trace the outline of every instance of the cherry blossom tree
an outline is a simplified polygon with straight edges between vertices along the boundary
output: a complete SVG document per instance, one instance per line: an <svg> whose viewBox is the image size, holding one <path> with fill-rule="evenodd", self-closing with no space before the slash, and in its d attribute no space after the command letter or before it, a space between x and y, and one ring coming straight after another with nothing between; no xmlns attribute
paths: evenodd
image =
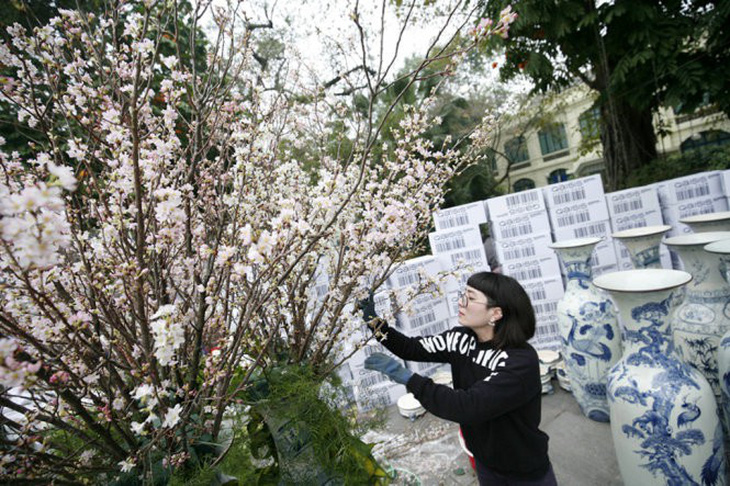
<svg viewBox="0 0 730 486"><path fill-rule="evenodd" d="M414 250L427 232L432 211L442 200L445 182L468 163L469 154L437 147L420 137L433 122L427 102L411 109L397 128L394 156L376 165L371 157L382 127L373 121L372 106L388 85L388 62L372 67L357 2L350 13L353 30L361 39L363 68L340 76L371 100L364 114L348 108L347 99L320 85L303 84L291 76L285 89L265 90L252 48L253 24L236 6L215 10L207 0L192 4L146 0L142 2L110 2L103 14L64 9L46 25L28 32L18 24L9 28L0 47L0 62L7 74L1 81L0 100L34 136L25 155L0 147L0 332L1 477L5 480L73 482L108 481L125 474L151 482L155 468L170 471L194 458L197 444L220 441L226 417L257 370L282 362L305 363L325 376L345 357L339 353L342 342L361 322L352 302L383 283L396 265ZM508 9L497 22L478 22L457 3L446 20L460 22L449 38L438 41L450 49L434 49L405 79L414 83L428 63L450 59L445 75L458 64L460 57L490 35L504 35L514 16ZM317 160L298 160L296 147L313 146L338 138L349 140L347 152L319 151ZM191 44L207 11L218 27L201 58ZM488 120L473 135L477 148L488 132ZM190 35L178 35L182 25Z"/></svg>

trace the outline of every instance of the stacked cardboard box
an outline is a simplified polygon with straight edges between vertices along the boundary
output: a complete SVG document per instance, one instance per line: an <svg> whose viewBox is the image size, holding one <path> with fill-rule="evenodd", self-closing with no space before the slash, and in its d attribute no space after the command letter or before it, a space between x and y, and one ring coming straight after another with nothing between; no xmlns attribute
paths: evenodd
<svg viewBox="0 0 730 486"><path fill-rule="evenodd" d="M522 283L525 290L530 297L535 313L537 323L536 332L531 342L536 348L551 349L555 349L560 347L560 333L558 325L557 312L557 307L559 300L563 297L564 291L563 281L560 275L556 274L554 277L531 281Z"/></svg>
<svg viewBox="0 0 730 486"><path fill-rule="evenodd" d="M548 186L543 189L548 212L552 226L552 232L554 241L558 242L572 239L590 237L599 237L604 239L594 248L592 260L593 275L597 276L603 273L617 270L617 260L611 235L611 228L608 209L600 175L586 177Z"/></svg>
<svg viewBox="0 0 730 486"><path fill-rule="evenodd" d="M664 221L657 191L654 186L645 186L605 194L613 232L617 232L635 228L664 225ZM620 241L614 239L614 245L619 270L626 270L634 268L627 250ZM662 245L659 250L663 268L672 268L669 251Z"/></svg>
<svg viewBox="0 0 730 486"><path fill-rule="evenodd" d="M678 178L654 184L658 194L663 218L665 223L672 226L668 236L675 236L692 231L687 225L679 222L680 219L690 216L728 210L728 203L723 184L723 173L719 171L711 171Z"/></svg>
<svg viewBox="0 0 730 486"><path fill-rule="evenodd" d="M547 214L545 202L541 188L493 198L486 201L488 217L492 234L495 241L497 257L502 266L502 272L518 280L529 293L536 313L538 328L531 344L539 348L555 348L559 346L559 336L555 311L558 300L562 297L563 289L557 257L548 246L552 241L549 218Z"/></svg>
<svg viewBox="0 0 730 486"><path fill-rule="evenodd" d="M680 219L691 216L728 210L728 201L724 191L722 171L711 171L682 177L654 184L659 198L662 214L665 224L673 226L667 236L674 236L692 232L690 227L680 222ZM670 251L671 259L673 267L679 269L683 267L682 262L675 253Z"/></svg>

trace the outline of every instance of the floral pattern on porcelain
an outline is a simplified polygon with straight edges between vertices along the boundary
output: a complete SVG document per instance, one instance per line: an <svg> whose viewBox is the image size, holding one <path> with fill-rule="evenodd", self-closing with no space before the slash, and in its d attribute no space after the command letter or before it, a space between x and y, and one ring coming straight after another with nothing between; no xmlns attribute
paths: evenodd
<svg viewBox="0 0 730 486"><path fill-rule="evenodd" d="M610 416L606 388L608 371L621 355L621 343L615 307L605 292L595 287L591 282L592 269L589 262L595 244L564 248L555 248L563 263L568 281L565 294L558 304L557 311L566 372L571 384L573 394L579 404L584 415L596 421L607 422Z"/></svg>
<svg viewBox="0 0 730 486"><path fill-rule="evenodd" d="M687 271L692 274L692 282L687 286L684 300L677 309L672 320L672 329L677 352L682 359L696 368L706 377L721 405L723 401L718 362L718 348L723 335L730 330L730 287L726 281L721 256L703 251L702 245L692 246L687 245L674 248L680 255ZM723 423L728 424L723 414Z"/></svg>
<svg viewBox="0 0 730 486"><path fill-rule="evenodd" d="M672 341L669 337L667 322L672 304L672 296L660 302L648 302L631 310L633 320L644 325L637 330L626 330L626 340L632 342L631 347L608 375L608 391L612 406L612 422L618 422L619 409L614 410L614 403L622 403L622 412L633 411L628 419L611 425L613 432L620 430L636 456L642 458L639 465L665 484L687 485L702 484L724 484L725 462L722 429L716 415L717 410L710 387L701 374L674 356ZM704 453L700 478L692 474L681 460L695 453ZM641 380L644 386L639 383L640 372L650 378ZM713 437L707 437L708 425Z"/></svg>

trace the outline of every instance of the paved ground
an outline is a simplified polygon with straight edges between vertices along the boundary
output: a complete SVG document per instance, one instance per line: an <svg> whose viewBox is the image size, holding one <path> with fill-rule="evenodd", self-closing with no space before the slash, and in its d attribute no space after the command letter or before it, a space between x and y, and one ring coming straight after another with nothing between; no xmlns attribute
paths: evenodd
<svg viewBox="0 0 730 486"><path fill-rule="evenodd" d="M388 420L385 428L368 434L367 441L379 443L374 450L376 456L399 471L398 485L453 485L474 486L478 484L466 454L462 452L458 442L458 425L441 420L428 413L412 422L398 413L397 406L388 408ZM541 428L550 436L549 452L559 484L563 486L614 486L622 484L614 451L609 424L593 422L582 415L572 395L559 388L554 379L555 394L543 395Z"/></svg>

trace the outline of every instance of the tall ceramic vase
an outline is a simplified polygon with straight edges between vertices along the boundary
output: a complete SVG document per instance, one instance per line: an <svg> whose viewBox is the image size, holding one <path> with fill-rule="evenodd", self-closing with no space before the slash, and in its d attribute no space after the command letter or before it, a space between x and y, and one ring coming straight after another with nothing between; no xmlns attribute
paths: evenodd
<svg viewBox="0 0 730 486"><path fill-rule="evenodd" d="M716 396L720 399L721 393L718 377L717 350L722 336L730 329L730 316L725 316L725 308L730 302L730 285L724 280L716 257L704 251L704 246L715 241L730 238L730 232L708 232L706 233L691 233L665 239L664 243L679 255L684 265L685 270L692 274L694 280L686 286L686 294L683 301L677 309L671 323L674 342L680 357L700 371L710 383Z"/></svg>
<svg viewBox="0 0 730 486"><path fill-rule="evenodd" d="M718 371L718 381L721 392L721 403L723 411L723 418L725 427L726 443L730 440L730 435L728 432L730 429L730 331L726 331L723 335L720 340L717 353ZM715 257L715 261L721 274L726 282L730 282L730 240L722 240L711 243L705 246L704 249L708 254ZM730 317L730 303L723 308L723 315L726 319Z"/></svg>
<svg viewBox="0 0 730 486"><path fill-rule="evenodd" d="M708 213L696 215L680 219L679 222L688 225L694 233L722 231L730 231L730 211L722 211L724 212Z"/></svg>
<svg viewBox="0 0 730 486"><path fill-rule="evenodd" d="M592 420L603 422L609 421L609 412L606 394L606 375L611 366L618 360L621 352L621 341L616 311L607 294L591 284L592 270L589 262L594 247L602 238L582 238L560 242L550 245L558 254L562 261L567 275L566 290L557 307L558 321L567 375L571 383L572 391L583 413Z"/></svg>
<svg viewBox="0 0 730 486"><path fill-rule="evenodd" d="M650 268L662 268L660 257L660 245L662 237L672 228L668 225L660 225L635 228L617 232L612 234L613 238L618 240L626 247L635 269Z"/></svg>
<svg viewBox="0 0 730 486"><path fill-rule="evenodd" d="M612 437L623 482L626 486L725 484L722 431L717 413L717 407L711 387L702 374L676 357L670 331L669 318L676 302L674 290L692 280L691 275L683 271L660 269L640 269L605 274L596 278L593 284L609 292L620 312L626 329L623 358L608 372L608 389Z"/></svg>

